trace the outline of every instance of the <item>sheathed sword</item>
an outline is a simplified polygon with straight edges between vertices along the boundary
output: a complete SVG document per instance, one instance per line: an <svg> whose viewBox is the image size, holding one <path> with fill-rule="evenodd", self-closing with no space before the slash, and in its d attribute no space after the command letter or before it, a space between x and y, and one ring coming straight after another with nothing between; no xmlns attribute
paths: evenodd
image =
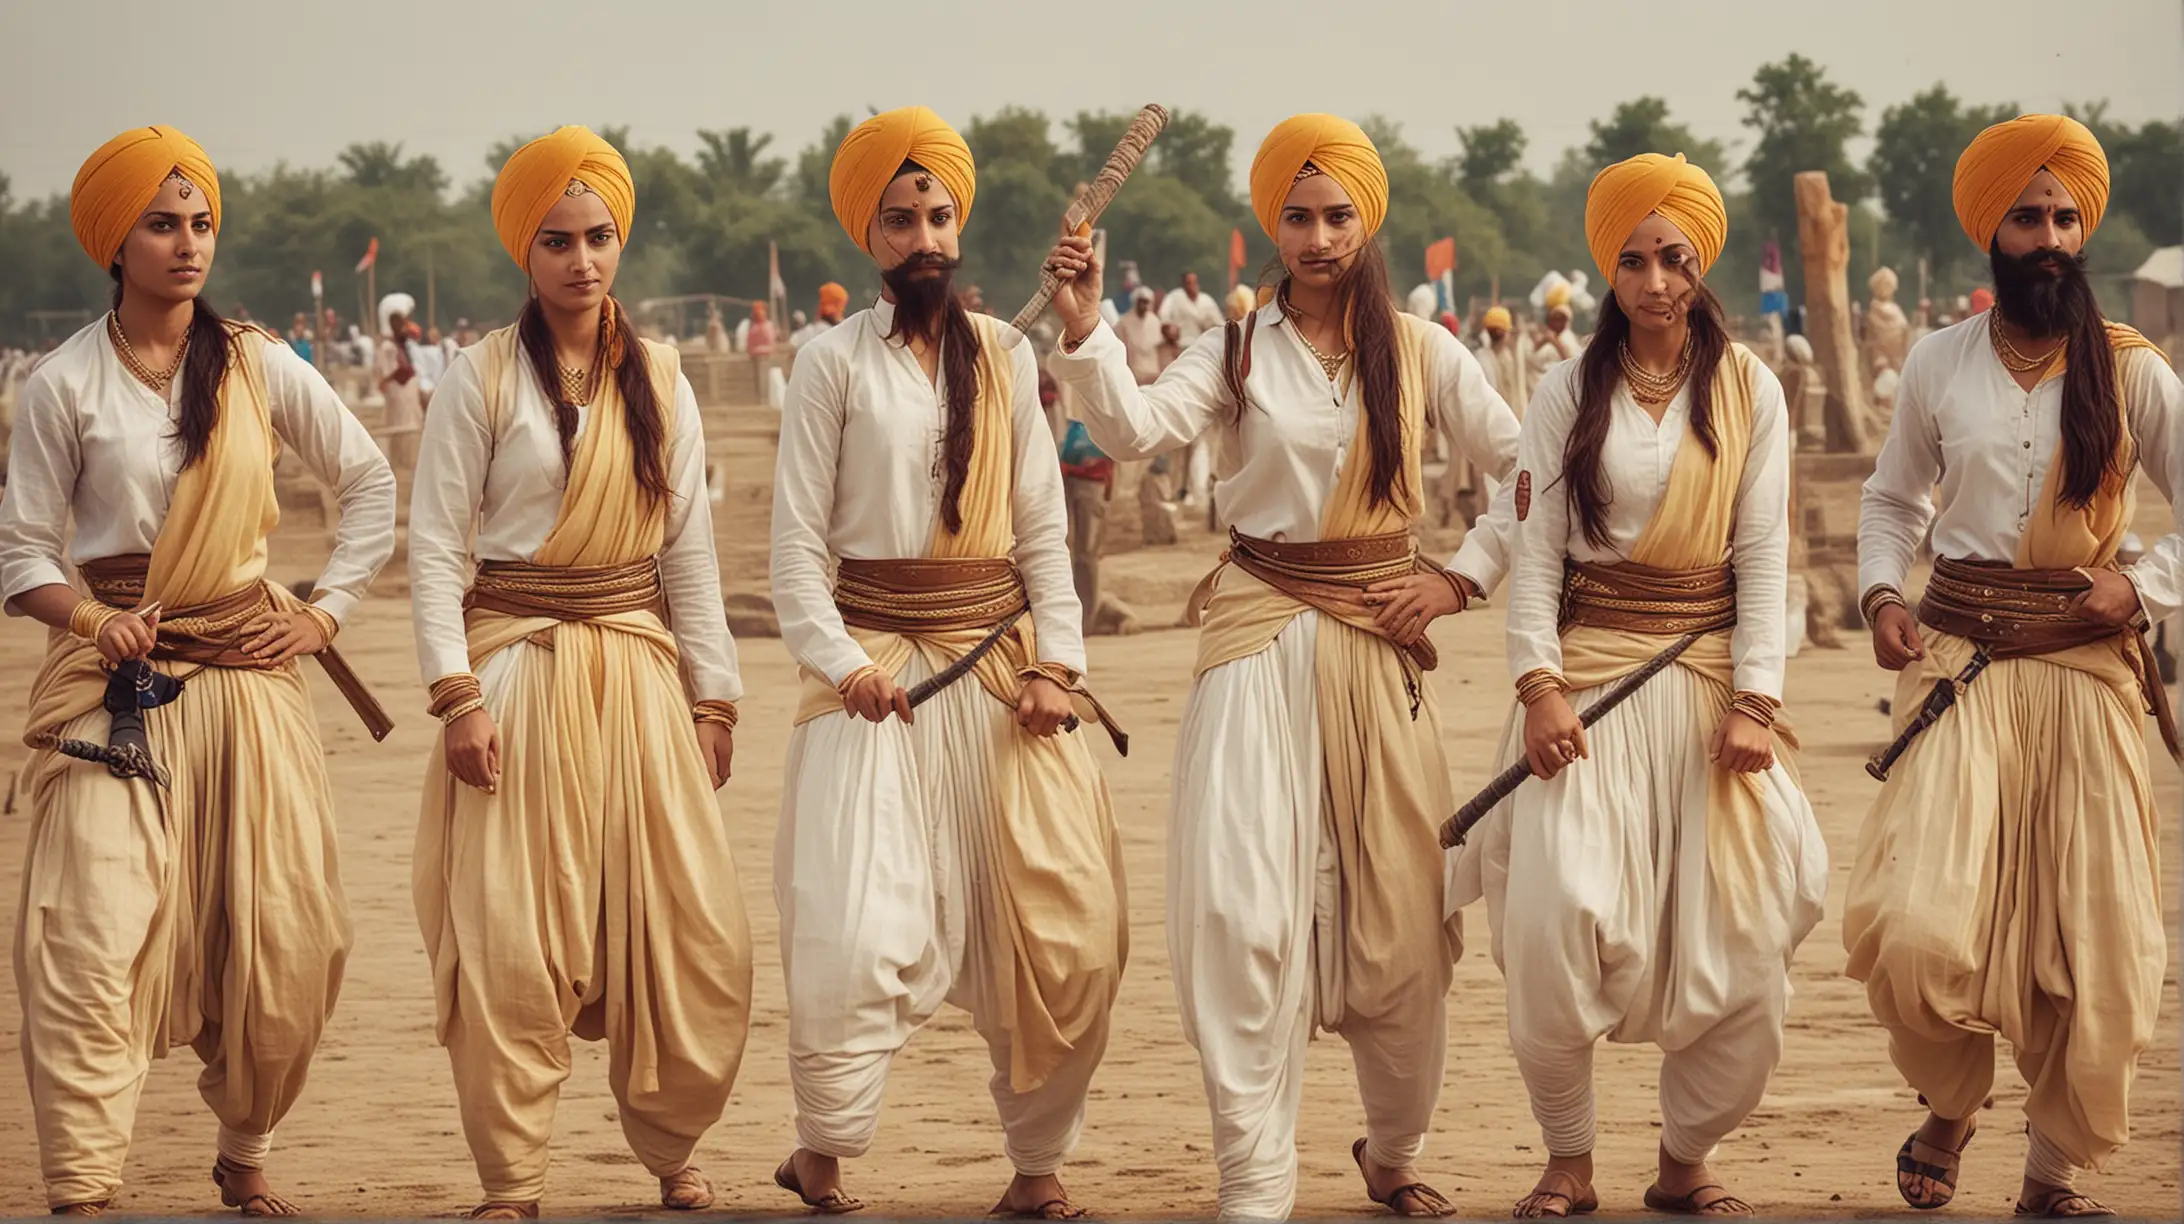
<svg viewBox="0 0 2184 1224"><path fill-rule="evenodd" d="M912 710L925 703L947 687L971 672L1028 611L1028 607L1019 610L1005 618L970 650L940 671L915 684L909 690L908 703Z"/></svg>
<svg viewBox="0 0 2184 1224"><path fill-rule="evenodd" d="M103 764L117 778L142 777L163 788L169 785L168 776L150 749L142 711L173 702L183 692L183 682L152 667L145 659L126 659L115 666L108 677L102 704L111 721L106 745L75 739L63 739L55 745L57 751L72 758Z"/></svg>
<svg viewBox="0 0 2184 1224"><path fill-rule="evenodd" d="M1964 668L1954 678L1944 678L1936 683L1917 714L1885 749L1867 762L1865 769L1875 780L1885 782L1891 769L1917 737L1937 722L1956 702L1961 693L1992 661L1987 648L1980 644Z"/></svg>
<svg viewBox="0 0 2184 1224"><path fill-rule="evenodd" d="M1445 849L1463 844L1470 829L1490 811L1533 775L1529 761L1521 759L1507 768L1444 823L1440 833L1440 844ZM1685 635L1625 677L1579 715L1580 728L1589 728L1672 663L1705 633L1694 632Z"/></svg>

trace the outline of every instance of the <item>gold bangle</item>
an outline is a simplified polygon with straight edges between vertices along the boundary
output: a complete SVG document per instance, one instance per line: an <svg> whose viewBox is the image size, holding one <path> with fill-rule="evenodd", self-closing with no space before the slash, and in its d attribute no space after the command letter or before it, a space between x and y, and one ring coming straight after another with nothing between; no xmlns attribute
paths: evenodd
<svg viewBox="0 0 2184 1224"><path fill-rule="evenodd" d="M868 663L849 674L837 687L838 695L846 696L847 692L858 683L869 675L883 670L876 664Z"/></svg>
<svg viewBox="0 0 2184 1224"><path fill-rule="evenodd" d="M1860 603L1861 616L1869 624L1873 622L1881 608L1888 606L1898 606L1908 608L1908 603L1898 589L1893 586L1885 584L1878 584L1866 592Z"/></svg>
<svg viewBox="0 0 2184 1224"><path fill-rule="evenodd" d="M302 607L302 611L311 618L320 630L325 643L330 646L340 629L340 624L333 615L314 603L305 603Z"/></svg>
<svg viewBox="0 0 2184 1224"><path fill-rule="evenodd" d="M1451 569L1440 569L1439 573L1449 584L1457 595L1459 613L1466 611L1471 598L1471 580Z"/></svg>
<svg viewBox="0 0 2184 1224"><path fill-rule="evenodd" d="M439 716L443 726L447 726L471 713L485 709L482 697L472 696L463 699Z"/></svg>
<svg viewBox="0 0 2184 1224"><path fill-rule="evenodd" d="M1740 690L1734 696L1730 706L1731 710L1743 714L1765 728L1771 729L1775 723L1781 703L1770 696L1754 691Z"/></svg>
<svg viewBox="0 0 2184 1224"><path fill-rule="evenodd" d="M482 705L482 689L475 675L467 672L450 673L434 681L429 687L430 698L427 713L446 722L451 718L446 712L465 702L476 700Z"/></svg>
<svg viewBox="0 0 2184 1224"><path fill-rule="evenodd" d="M1051 662L1041 662L1028 665L1018 671L1018 679L1027 682L1035 677L1047 679L1065 690L1074 690L1080 678L1079 674L1065 665Z"/></svg>
<svg viewBox="0 0 2184 1224"><path fill-rule="evenodd" d="M96 643L104 628L114 619L123 614L123 609L114 608L95 599L86 598L79 601L71 611L68 622L68 631L74 635Z"/></svg>
<svg viewBox="0 0 2184 1224"><path fill-rule="evenodd" d="M737 706L732 702L717 700L701 700L692 705L692 718L695 723L717 725L732 732L737 725L739 714Z"/></svg>
<svg viewBox="0 0 2184 1224"><path fill-rule="evenodd" d="M1566 692L1569 686L1564 677L1555 669L1542 667L1532 670L1518 679L1516 687L1519 702L1527 707L1550 692Z"/></svg>

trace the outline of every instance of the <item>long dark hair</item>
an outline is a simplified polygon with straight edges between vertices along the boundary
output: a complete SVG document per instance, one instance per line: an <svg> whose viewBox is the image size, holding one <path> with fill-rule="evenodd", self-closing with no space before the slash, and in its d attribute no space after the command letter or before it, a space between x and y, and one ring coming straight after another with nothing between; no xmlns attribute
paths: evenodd
<svg viewBox="0 0 2184 1224"><path fill-rule="evenodd" d="M1336 313L1346 320L1351 354L1350 369L1362 392L1371 464L1371 505L1392 505L1408 493L1403 451L1400 374L1396 328L1402 325L1395 314L1384 255L1375 239L1367 239L1336 281ZM1245 381L1249 357L1240 343L1226 366L1225 379L1235 410L1234 421L1240 421L1247 406ZM1281 277L1276 294L1285 301L1290 277L1278 260L1261 275L1261 284L1278 269Z"/></svg>
<svg viewBox="0 0 2184 1224"><path fill-rule="evenodd" d="M201 295L194 299L183 368L178 375L181 385L176 433L183 446L182 469L186 470L203 458L219 416L219 393L231 356L229 326ZM108 269L114 282L112 305L117 312L124 299L124 282L118 261Z"/></svg>
<svg viewBox="0 0 2184 1224"><path fill-rule="evenodd" d="M665 414L654 387L649 361L627 313L611 295L602 303L599 341L604 361L619 351L623 359L611 370L624 406L625 425L634 453L635 475L648 507L664 503L671 494L665 469ZM565 468L572 464L578 409L565 398L552 336L536 296L527 301L518 321L518 338L531 363L541 388L552 405Z"/></svg>
<svg viewBox="0 0 2184 1224"><path fill-rule="evenodd" d="M952 288L953 261L913 258L882 274L894 298L896 310L887 339L938 339L946 417L942 441L944 481L940 511L943 526L953 535L962 531L960 499L966 483L974 447L974 422L982 348L976 325ZM916 268L928 265L941 266L943 276L918 279L907 274Z"/></svg>
<svg viewBox="0 0 2184 1224"><path fill-rule="evenodd" d="M2105 321L2084 269L2084 257L2045 249L2020 258L2004 254L1996 244L1990 244L1990 261L1996 285L1998 314L2037 336L2061 334L2065 344L2060 424L2064 466L2061 500L2082 511L2091 503L2106 478L2124 476L2134 458L2122 452L2123 428L2114 356Z"/></svg>
<svg viewBox="0 0 2184 1224"><path fill-rule="evenodd" d="M1632 324L1611 290L1603 303L1595 332L1579 359L1577 413L1564 447L1562 477L1587 542L1603 550L1612 546L1605 516L1613 498L1602 464L1602 453L1612 418L1612 397L1622 376L1621 351L1630 334ZM1684 273L1693 290L1687 314L1691 347L1689 424L1710 457L1718 458L1717 439L1711 416L1713 382L1730 343L1720 301L1698 274Z"/></svg>

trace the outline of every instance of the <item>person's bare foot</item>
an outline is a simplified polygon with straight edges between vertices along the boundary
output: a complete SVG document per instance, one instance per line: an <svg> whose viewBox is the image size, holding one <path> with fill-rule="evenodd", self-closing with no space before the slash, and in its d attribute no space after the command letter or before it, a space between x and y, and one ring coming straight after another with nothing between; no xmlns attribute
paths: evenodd
<svg viewBox="0 0 2184 1224"><path fill-rule="evenodd" d="M776 1185L796 1195L806 1206L823 1215L846 1214L862 1210L866 1205L863 1201L848 1195L841 1188L840 1164L837 1159L799 1147L775 1170L774 1179Z"/></svg>
<svg viewBox="0 0 2184 1224"><path fill-rule="evenodd" d="M1645 1205L1653 1210L1676 1214L1711 1216L1749 1216L1755 1214L1752 1206L1728 1192L1706 1162L1688 1164L1675 1160L1664 1151L1659 1154L1657 1182L1645 1193Z"/></svg>
<svg viewBox="0 0 2184 1224"><path fill-rule="evenodd" d="M1589 1213L1597 1209L1598 1199L1593 1187L1593 1163L1590 1153L1576 1156L1551 1156L1534 1189L1516 1204L1512 1212L1512 1218L1561 1218Z"/></svg>
<svg viewBox="0 0 2184 1224"><path fill-rule="evenodd" d="M672 1210L701 1210L711 1207L715 1200L714 1185L696 1166L687 1166L676 1174L659 1179L661 1204Z"/></svg>
<svg viewBox="0 0 2184 1224"><path fill-rule="evenodd" d="M1034 1176L1018 1173L989 1216L998 1218L1040 1220L1080 1220L1088 1213L1070 1200L1057 1174L1051 1173Z"/></svg>
<svg viewBox="0 0 2184 1224"><path fill-rule="evenodd" d="M2115 1215L2114 1211L2098 1200L2073 1188L2056 1186L2027 1177L2023 1179L2015 1211L2016 1215L2066 1219Z"/></svg>
<svg viewBox="0 0 2184 1224"><path fill-rule="evenodd" d="M1353 1145L1352 1154L1366 1184L1369 1198L1398 1216L1420 1218L1438 1218L1453 1214L1455 1208L1439 1192L1421 1180L1410 1167L1392 1168L1381 1165L1367 1154L1368 1140L1360 1137Z"/></svg>
<svg viewBox="0 0 2184 1224"><path fill-rule="evenodd" d="M218 1158L214 1166L212 1176L224 1205L239 1209L239 1214L245 1217L283 1217L301 1215L299 1208L275 1192L262 1169L246 1168L229 1163L225 1158Z"/></svg>

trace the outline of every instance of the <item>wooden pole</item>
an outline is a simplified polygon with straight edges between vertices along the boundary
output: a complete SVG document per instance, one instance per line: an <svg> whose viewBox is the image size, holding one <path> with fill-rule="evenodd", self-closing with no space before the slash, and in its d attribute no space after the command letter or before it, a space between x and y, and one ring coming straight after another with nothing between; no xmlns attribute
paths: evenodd
<svg viewBox="0 0 2184 1224"><path fill-rule="evenodd" d="M1809 171L1796 174L1794 181L1807 308L1806 332L1825 382L1827 450L1834 452L1869 453L1869 407L1851 319L1848 277L1849 247L1846 205L1833 199L1825 171Z"/></svg>
<svg viewBox="0 0 2184 1224"><path fill-rule="evenodd" d="M428 244L426 248L427 260L427 300L428 328L436 328L435 253L435 244Z"/></svg>

